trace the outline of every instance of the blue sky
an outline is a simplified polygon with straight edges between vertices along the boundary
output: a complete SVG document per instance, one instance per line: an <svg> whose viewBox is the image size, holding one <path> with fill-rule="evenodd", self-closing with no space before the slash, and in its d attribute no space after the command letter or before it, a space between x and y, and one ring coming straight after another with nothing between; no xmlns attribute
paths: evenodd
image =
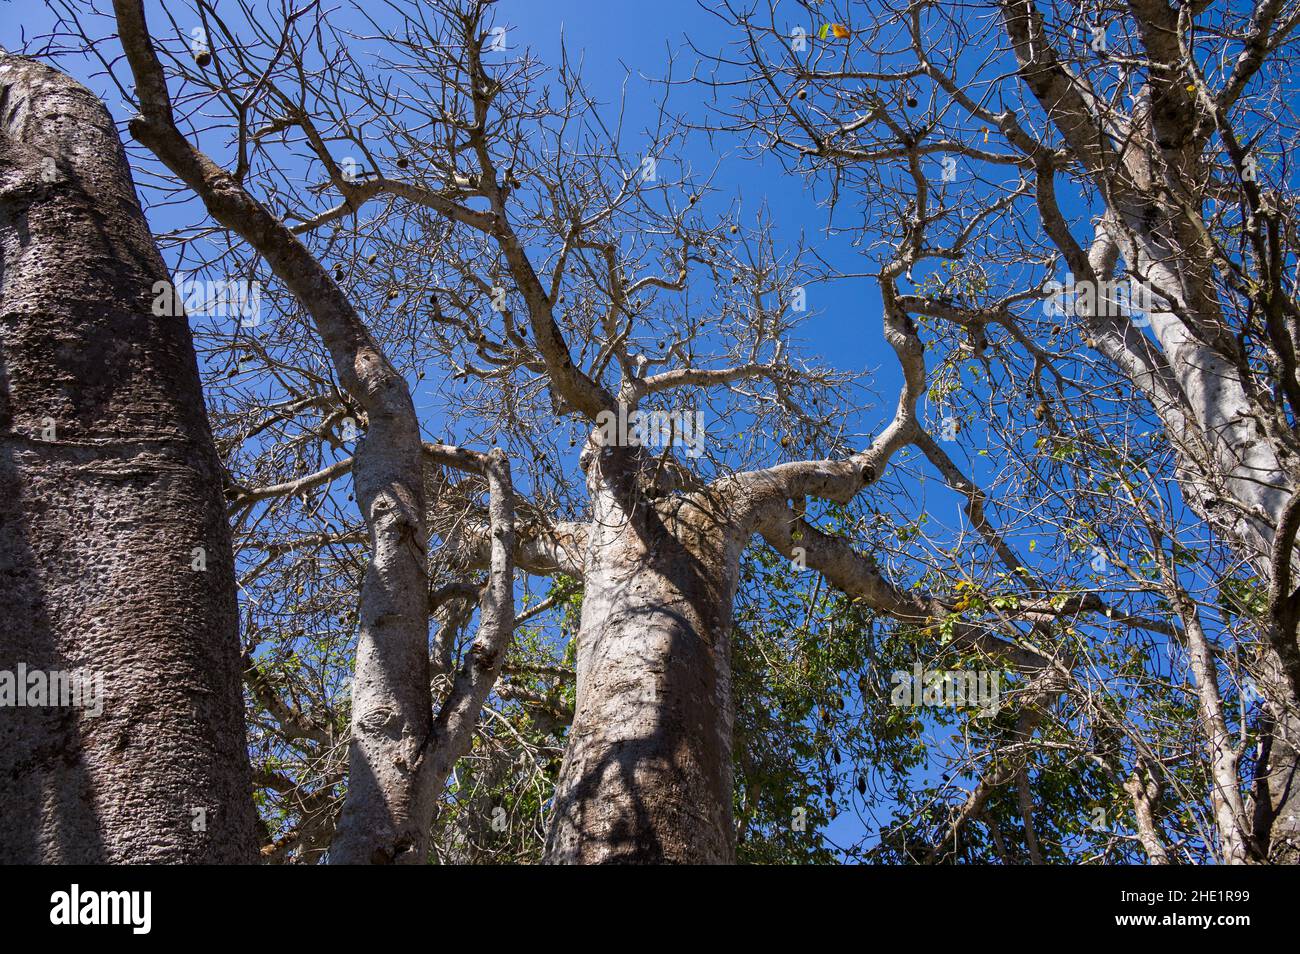
<svg viewBox="0 0 1300 954"><path fill-rule="evenodd" d="M509 43L533 46L545 63L557 62L561 38L571 51L580 50L587 88L613 110L626 90L628 130L650 126L662 90L654 80L668 75L670 55L677 54L674 77L685 78L695 66L697 55L687 47L688 40L698 49L723 53L738 37L694 0L596 2L579 0L500 0L497 20L512 27ZM794 244L803 236L846 272L863 271L864 260L850 248L848 236L826 237L827 217L799 177L785 173L777 160L741 156L740 145L720 137L711 144L698 138L694 143L696 168L709 169L720 160L715 204L722 208L739 199L742 219L752 218L763 205L770 210L778 244ZM871 280L847 279L809 291L809 309L817 316L804 327L812 350L843 370L877 369L876 390L885 397L879 412L891 415L900 377L894 355L883 339L878 295ZM671 94L670 106L700 115L704 90L680 85Z"/></svg>

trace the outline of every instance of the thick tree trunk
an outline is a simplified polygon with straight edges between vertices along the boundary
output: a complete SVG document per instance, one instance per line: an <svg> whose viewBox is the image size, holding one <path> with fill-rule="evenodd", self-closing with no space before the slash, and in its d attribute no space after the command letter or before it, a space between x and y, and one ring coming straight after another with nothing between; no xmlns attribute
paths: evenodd
<svg viewBox="0 0 1300 954"><path fill-rule="evenodd" d="M729 633L739 554L725 517L690 498L670 498L657 504L637 500L634 490L597 476L593 483L593 517L578 645L576 710L558 786L546 851L547 863L732 863L735 851L732 817L732 705L730 691ZM621 457L617 450L607 449L607 458Z"/></svg>
<svg viewBox="0 0 1300 954"><path fill-rule="evenodd" d="M102 715L91 705L0 708L0 860L7 862L245 862L255 858L255 823L243 717L234 569L218 461L206 417L192 341L185 318L153 316L154 284L169 279L135 195L125 155L108 112L89 91L52 68L25 58L0 53L0 495L0 591L7 618L0 632L0 680L4 673L83 671L92 687L102 678Z"/></svg>

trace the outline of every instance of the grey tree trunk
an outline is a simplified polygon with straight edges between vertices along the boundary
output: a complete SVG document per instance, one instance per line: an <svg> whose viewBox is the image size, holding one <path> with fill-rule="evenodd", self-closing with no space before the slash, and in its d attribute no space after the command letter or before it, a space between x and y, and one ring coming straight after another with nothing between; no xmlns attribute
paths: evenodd
<svg viewBox="0 0 1300 954"><path fill-rule="evenodd" d="M729 634L739 555L730 518L701 504L697 497L674 497L655 503L639 497L622 449L606 448L589 475L593 509L578 646L576 711L558 784L545 858L548 863L730 863L734 861L731 746L733 714L730 687Z"/></svg>
<svg viewBox="0 0 1300 954"><path fill-rule="evenodd" d="M137 200L125 156L109 113L91 92L36 60L0 53L0 592L7 617L0 633L0 674L81 672L90 690L78 705L17 706L12 695L0 714L0 862L121 863L215 863L253 861L256 829L245 735L234 567L221 490L221 470L207 421L192 340L185 318L153 316L154 284L169 278ZM95 687L101 679L103 713L96 716Z"/></svg>

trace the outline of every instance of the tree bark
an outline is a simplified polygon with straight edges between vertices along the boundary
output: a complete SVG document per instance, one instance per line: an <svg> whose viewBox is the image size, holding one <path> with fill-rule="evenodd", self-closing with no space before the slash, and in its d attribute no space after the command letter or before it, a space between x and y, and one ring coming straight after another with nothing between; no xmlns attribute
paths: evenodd
<svg viewBox="0 0 1300 954"><path fill-rule="evenodd" d="M6 623L0 630L0 671L84 672L91 686L102 677L102 715L93 716L95 705L0 708L0 861L7 863L232 863L255 859L255 825L243 713L234 566L221 486L221 470L207 420L191 336L185 318L152 315L156 282L170 280L134 192L126 157L107 109L87 89L44 63L0 53L0 556Z"/></svg>
<svg viewBox="0 0 1300 954"><path fill-rule="evenodd" d="M1210 802L1219 836L1222 861L1227 864L1246 864L1250 859L1246 813L1241 795L1239 763L1233 737L1226 723L1212 645L1204 632L1196 606L1178 584L1171 568L1164 567L1172 603L1183 622L1183 632L1196 694L1198 718L1203 736L1210 783Z"/></svg>
<svg viewBox="0 0 1300 954"><path fill-rule="evenodd" d="M490 572L480 600L479 628L435 720L419 766L418 796L421 817L433 817L437 799L443 791L457 761L470 751L481 711L499 677L515 627L514 552L516 545L514 493L509 461L500 447L484 455L475 455L489 487Z"/></svg>
<svg viewBox="0 0 1300 954"><path fill-rule="evenodd" d="M1170 865L1170 859L1160 832L1160 827L1155 814L1155 803L1158 797L1159 790L1153 781L1143 781L1148 774L1142 770L1136 770L1124 781L1123 788L1130 798L1134 808L1137 836L1147 854L1149 865Z"/></svg>
<svg viewBox="0 0 1300 954"><path fill-rule="evenodd" d="M639 496L625 448L605 448L590 468L593 509L577 655L577 706L560 775L545 856L546 863L733 863L735 854L731 751L733 713L730 686L729 635L739 556L733 519L705 494L651 501Z"/></svg>

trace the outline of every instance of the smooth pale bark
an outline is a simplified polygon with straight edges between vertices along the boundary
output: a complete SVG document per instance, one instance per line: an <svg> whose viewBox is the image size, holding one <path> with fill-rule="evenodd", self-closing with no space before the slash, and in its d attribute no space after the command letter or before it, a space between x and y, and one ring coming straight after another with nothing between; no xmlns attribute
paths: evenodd
<svg viewBox="0 0 1300 954"><path fill-rule="evenodd" d="M1147 854L1149 863L1153 865L1166 865L1171 862L1162 837L1154 806L1159 794L1158 786L1152 781L1144 781L1145 771L1136 771L1124 781L1124 790L1129 796L1134 809L1138 838Z"/></svg>
<svg viewBox="0 0 1300 954"><path fill-rule="evenodd" d="M576 710L559 779L545 857L547 863L732 863L736 853L732 820L732 713L729 635L739 556L734 519L706 494L651 502L638 495L625 448L604 448L588 468L593 507L578 646Z"/></svg>
<svg viewBox="0 0 1300 954"><path fill-rule="evenodd" d="M1275 570L1270 564L1275 525L1294 490L1295 481L1262 431L1237 369L1209 345L1197 339L1174 313L1156 308L1151 315L1151 327L1181 396L1181 408L1156 406L1179 454L1179 482L1192 505L1219 530L1265 582ZM1294 630L1261 645L1267 675L1261 688L1271 711L1268 722L1274 734L1258 795L1270 808L1254 813L1260 852L1274 862L1293 863L1300 859L1300 765L1296 757L1300 742L1300 717L1296 713L1294 665L1296 636ZM1191 646L1202 720L1206 729L1214 784L1212 798L1227 861L1242 864L1248 857L1237 820L1246 816L1237 792L1236 759L1225 740L1226 729L1207 714L1218 694L1208 648ZM1168 241L1142 228L1135 213L1129 217L1127 252L1137 271L1156 287L1176 296L1183 312L1218 315L1218 307L1201 289L1208 287L1190 263L1181 269L1170 264L1182 261ZM1225 491L1231 502L1226 508L1215 503Z"/></svg>
<svg viewBox="0 0 1300 954"><path fill-rule="evenodd" d="M1297 484L1264 431L1241 380L1240 372L1212 347L1197 338L1175 314L1158 309L1151 314L1152 329L1190 413L1167 420L1181 458L1180 481L1194 506L1219 529L1266 582L1276 570L1270 563L1275 528ZM1296 863L1300 858L1300 761L1300 717L1297 713L1296 632L1276 633L1262 648L1266 677L1261 688L1271 711L1268 721L1273 736L1259 796L1269 808L1255 813L1262 852L1276 863ZM1179 255L1169 241L1142 226L1136 208L1127 216L1128 254L1137 264L1135 270L1158 288L1174 292L1183 311L1218 318L1218 304L1204 290L1213 287L1201 268ZM1242 817L1215 797L1215 807L1228 861L1244 861L1247 849L1236 842L1228 817ZM1228 771L1235 773L1235 760L1224 753L1211 755L1216 795L1227 791ZM1191 425L1197 429L1196 443L1207 449L1210 459L1189 460L1187 444L1176 440ZM1225 490L1232 503L1226 508L1214 503ZM1222 479L1217 485L1206 478L1206 470Z"/></svg>
<svg viewBox="0 0 1300 954"><path fill-rule="evenodd" d="M1170 588L1171 602L1182 619L1184 638L1196 692L1198 717L1203 738L1211 783L1210 800L1221 842L1220 848L1225 864L1245 864L1250 858L1249 835L1246 810L1241 796L1239 765L1234 736L1230 733L1225 719L1212 646L1203 629L1195 605L1177 583L1171 568L1165 567L1166 580Z"/></svg>
<svg viewBox="0 0 1300 954"><path fill-rule="evenodd" d="M60 72L30 59L0 53L0 419L0 598L7 619L0 629L0 669L81 670L103 678L103 713L97 719L78 707L0 708L0 862L229 863L255 859L255 825L242 702L234 570L218 460L207 421L191 336L185 317L153 316L154 284L169 278L138 203L122 146L107 110L89 91ZM206 570L192 569L198 547Z"/></svg>

